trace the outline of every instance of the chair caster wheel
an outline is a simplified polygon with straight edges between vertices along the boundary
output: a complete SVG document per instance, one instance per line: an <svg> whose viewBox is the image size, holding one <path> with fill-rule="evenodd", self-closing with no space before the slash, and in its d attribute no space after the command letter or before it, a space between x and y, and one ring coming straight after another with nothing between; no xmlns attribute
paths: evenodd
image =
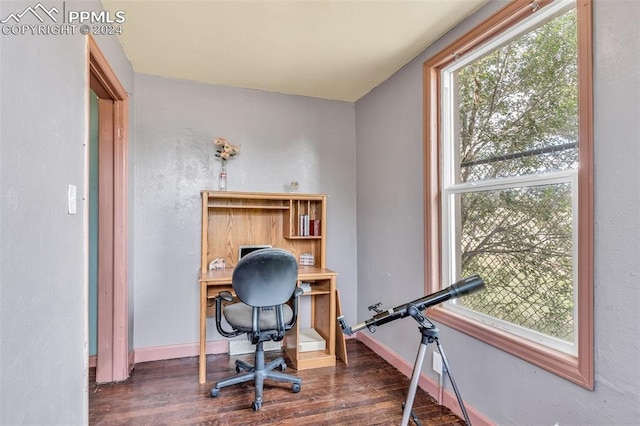
<svg viewBox="0 0 640 426"><path fill-rule="evenodd" d="M241 371L241 369L237 364L235 368L236 372L236 373L240 373Z"/></svg>
<svg viewBox="0 0 640 426"><path fill-rule="evenodd" d="M211 397L217 397L219 395L220 391L220 389L216 387L212 388L210 393L211 395Z"/></svg>
<svg viewBox="0 0 640 426"><path fill-rule="evenodd" d="M286 371L287 368L286 363L282 363L279 367L280 371L282 372Z"/></svg>
<svg viewBox="0 0 640 426"><path fill-rule="evenodd" d="M292 386L292 392L294 393L298 393L300 391L301 387L301 385L297 383L294 383Z"/></svg>
<svg viewBox="0 0 640 426"><path fill-rule="evenodd" d="M252 407L253 411L258 411L261 407L261 403L259 403L255 401L252 403Z"/></svg>

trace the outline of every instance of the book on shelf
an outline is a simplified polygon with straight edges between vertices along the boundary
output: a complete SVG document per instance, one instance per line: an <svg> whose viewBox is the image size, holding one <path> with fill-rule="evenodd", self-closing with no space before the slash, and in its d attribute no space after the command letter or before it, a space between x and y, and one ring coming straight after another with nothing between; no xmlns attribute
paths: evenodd
<svg viewBox="0 0 640 426"><path fill-rule="evenodd" d="M299 230L298 235L301 236L309 236L310 234L310 228L309 230L310 222L309 216L308 214L304 214L299 216Z"/></svg>
<svg viewBox="0 0 640 426"><path fill-rule="evenodd" d="M307 213L299 216L298 232L298 236L320 236L321 232L321 219L310 219L310 217Z"/></svg>
<svg viewBox="0 0 640 426"><path fill-rule="evenodd" d="M310 220L309 229L309 235L314 236L320 236L320 223L321 223L320 219L312 219L314 220Z"/></svg>

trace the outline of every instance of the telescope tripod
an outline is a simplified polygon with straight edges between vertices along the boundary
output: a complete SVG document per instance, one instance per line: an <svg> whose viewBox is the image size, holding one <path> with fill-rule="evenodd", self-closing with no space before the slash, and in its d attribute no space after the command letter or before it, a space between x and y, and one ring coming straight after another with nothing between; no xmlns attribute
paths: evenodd
<svg viewBox="0 0 640 426"><path fill-rule="evenodd" d="M408 307L408 312L420 325L419 329L421 333L421 341L415 363L408 392L406 401L402 404L403 410L402 426L407 426L410 416L417 426L422 426L417 417L413 412L412 409L425 354L429 343L435 342L438 350L442 358L443 366L451 383L460 406L467 426L472 426L467 413L461 396L450 370L448 362L442 346L439 341L439 329L413 304Z"/></svg>

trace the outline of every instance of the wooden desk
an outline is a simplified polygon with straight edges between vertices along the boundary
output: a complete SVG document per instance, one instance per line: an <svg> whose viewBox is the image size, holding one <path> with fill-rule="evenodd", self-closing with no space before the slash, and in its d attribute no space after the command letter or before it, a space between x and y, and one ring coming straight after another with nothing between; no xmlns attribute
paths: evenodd
<svg viewBox="0 0 640 426"><path fill-rule="evenodd" d="M344 335L336 336L336 305L337 301L336 290L337 273L329 269L309 266L299 266L298 277L299 281L310 282L312 287L312 292L304 293L301 297L310 296L312 300L311 307L311 325L325 340L327 348L323 351L300 352L298 345L300 320L296 322L296 326L285 335L283 348L297 370L302 370L320 367L332 366L336 365L336 338L344 339ZM199 367L199 383L206 383L206 333L207 317L215 317L215 298L220 291L226 290L231 291L232 268L227 268L201 273L199 278L200 288L200 344ZM344 342L338 349L345 350ZM341 354L341 359L346 360L346 354Z"/></svg>

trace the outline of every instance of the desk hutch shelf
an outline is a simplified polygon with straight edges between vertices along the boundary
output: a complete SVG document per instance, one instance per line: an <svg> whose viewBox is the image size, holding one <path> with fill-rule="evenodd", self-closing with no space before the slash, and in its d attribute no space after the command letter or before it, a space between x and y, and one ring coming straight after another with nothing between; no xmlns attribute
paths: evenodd
<svg viewBox="0 0 640 426"><path fill-rule="evenodd" d="M299 259L300 254L309 253L314 256L315 266L326 268L326 195L309 195L293 193L261 193L202 191L202 247L201 272L206 273L209 263L216 258L223 258L227 267L233 268L237 262L239 246L267 244L290 251ZM301 235L300 217L308 214L309 220L319 220L319 235Z"/></svg>

